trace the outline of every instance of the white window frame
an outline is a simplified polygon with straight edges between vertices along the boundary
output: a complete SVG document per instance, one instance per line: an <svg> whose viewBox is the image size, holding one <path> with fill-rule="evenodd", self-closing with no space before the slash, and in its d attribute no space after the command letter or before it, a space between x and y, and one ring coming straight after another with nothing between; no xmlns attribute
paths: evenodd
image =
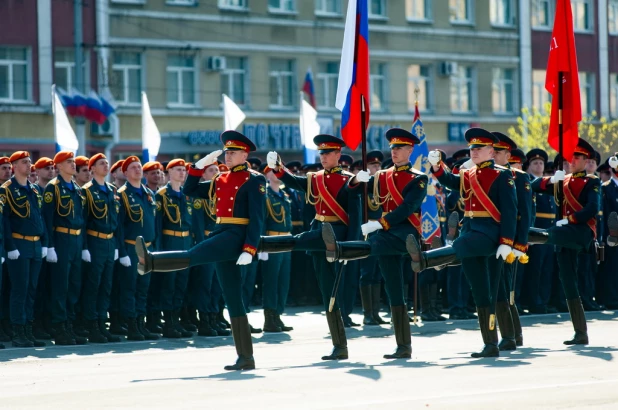
<svg viewBox="0 0 618 410"><path fill-rule="evenodd" d="M610 73L610 115L612 119L618 118L618 73Z"/></svg>
<svg viewBox="0 0 618 410"><path fill-rule="evenodd" d="M117 63L113 62L114 57L112 53L112 72L121 70L123 78L123 98L114 100L121 106L134 107L141 107L141 92L143 91L145 82L144 63L144 53L135 52L139 58L139 64ZM139 70L140 84L140 88L138 92L138 101L130 101L129 98L131 85L129 79L130 77L128 72L132 70ZM131 52L129 51L122 51L118 50L115 52Z"/></svg>
<svg viewBox="0 0 618 410"><path fill-rule="evenodd" d="M405 5L406 9L406 20L409 22L433 22L432 7L432 0L404 0L406 1ZM409 11L413 10L416 3L424 3L425 11L425 17L420 18L409 15Z"/></svg>
<svg viewBox="0 0 618 410"><path fill-rule="evenodd" d="M247 11L249 10L248 3L249 0L218 0L218 5L219 9L225 10L238 11ZM237 4L230 4L232 3L239 3Z"/></svg>
<svg viewBox="0 0 618 410"><path fill-rule="evenodd" d="M250 93L248 92L249 82L248 58L245 56L227 56L226 59L235 58L241 59L242 64L242 68L232 68L228 67L221 71L221 81L223 82L225 76L228 84L228 97L232 99L239 107L248 107L249 103L248 101ZM243 101L239 102L236 98L234 87L234 75L238 74L242 74L243 76L242 80L243 88Z"/></svg>
<svg viewBox="0 0 618 410"><path fill-rule="evenodd" d="M341 17L343 12L342 11L343 7L342 0L331 0L336 2L338 6L338 11L328 11L326 5L329 0L315 0L315 15L323 17Z"/></svg>
<svg viewBox="0 0 618 410"><path fill-rule="evenodd" d="M168 107L172 108L199 107L198 72L196 65L198 60L197 56L192 56L193 64L191 67L166 66L166 79L167 81L167 74L171 72L176 73L176 78L178 89L178 102L167 102L168 96L166 91L166 103ZM193 74L194 87L193 94L193 103L183 103L182 84L182 74L185 72L192 72ZM166 88L169 86L166 81ZM168 55L169 58L172 55Z"/></svg>
<svg viewBox="0 0 618 410"><path fill-rule="evenodd" d="M497 67L492 70L492 110L495 115L513 115L517 110L517 100L516 96L517 92L516 88L517 86L516 76L517 74L515 69L510 67L504 68ZM510 100L511 108L509 111L506 107L498 107L498 110L494 105L494 92L496 92L496 87L499 94L499 104L502 105L503 98L507 98L503 94L507 93L506 87L511 86L511 96ZM511 79L505 79L506 70L511 71ZM496 71L499 74L499 78L496 78ZM508 106L508 101L506 103Z"/></svg>
<svg viewBox="0 0 618 410"><path fill-rule="evenodd" d="M386 112L388 109L388 74L387 76L388 69L387 64L382 62L373 63L379 67L379 73L377 74L371 72L371 66L370 69L370 107L372 111L379 112ZM381 106L377 107L373 105L374 83L376 81L383 81L382 88L383 94L380 98Z"/></svg>
<svg viewBox="0 0 618 410"><path fill-rule="evenodd" d="M166 5L173 6L183 6L192 7L197 6L197 0L166 0Z"/></svg>
<svg viewBox="0 0 618 410"><path fill-rule="evenodd" d="M387 1L385 0L367 0L368 2L368 18L372 20L387 20L388 18L388 14ZM372 1L379 1L381 5L380 6L383 12L382 14L373 14L372 11Z"/></svg>
<svg viewBox="0 0 618 410"><path fill-rule="evenodd" d="M270 4L272 0L268 0L268 9L269 13L276 14L294 15L298 14L297 4L297 0L274 0L278 2L278 6L274 6ZM284 4L291 5L291 9L284 6Z"/></svg>
<svg viewBox="0 0 618 410"><path fill-rule="evenodd" d="M574 32L579 33L594 33L594 0L571 0L571 3L573 15L573 24ZM588 5L588 9L587 22L588 28L577 28L576 24L578 17L578 5Z"/></svg>
<svg viewBox="0 0 618 410"><path fill-rule="evenodd" d="M582 115L584 116L591 115L596 109L596 101L595 74L592 72L579 72L580 78L580 98L582 101ZM585 103L583 98L587 96L588 92L590 98L588 102L587 97ZM586 80L590 81L582 82L582 75L585 75Z"/></svg>
<svg viewBox="0 0 618 410"><path fill-rule="evenodd" d="M490 22L493 27L502 27L511 28L515 27L516 19L517 14L515 9L516 5L514 0L490 0ZM500 21L494 20L498 13L493 9L498 6L507 7L511 14L505 16L505 21Z"/></svg>
<svg viewBox="0 0 618 410"><path fill-rule="evenodd" d="M449 20L450 24L457 25L475 25L474 11L475 12L473 0L449 0ZM450 2L455 1L459 3L464 2L466 7L466 11L468 15L468 19L458 19L451 16L451 9Z"/></svg>
<svg viewBox="0 0 618 410"><path fill-rule="evenodd" d="M316 92L317 102L317 108L321 110L328 110L332 111L336 110L335 105L337 86L337 80L339 75L338 70L334 73L330 73L320 70L316 76L316 82L317 88ZM330 97L332 90L330 90L330 81L335 80L335 90L334 100L330 101ZM339 64L339 62L331 61L325 61L321 64L335 63ZM323 98L326 104L321 104Z"/></svg>
<svg viewBox="0 0 618 410"><path fill-rule="evenodd" d="M459 65L456 73L450 77L449 92L449 106L452 114L466 114L475 113L477 105L476 70L473 66L469 66ZM458 109L454 109L451 105L451 88L454 81L458 83L458 96L459 106L461 107L462 98L461 91L461 85L465 82L469 83L468 90L469 90L468 101L468 110L466 111ZM460 76L462 68L464 70L470 69L470 78Z"/></svg>
<svg viewBox="0 0 618 410"><path fill-rule="evenodd" d="M533 107L538 109L542 113L544 109L544 105L548 102L551 102L551 94L549 94L545 88L545 82L546 70L532 70L532 93L533 91L532 101ZM536 71L541 74L540 78L535 82L534 75ZM539 102L538 106L534 104L536 98Z"/></svg>
<svg viewBox="0 0 618 410"><path fill-rule="evenodd" d="M7 49L18 49L25 50L26 60L14 60L12 59L0 60L0 65L11 67L8 71L9 77L7 81L9 89L9 94L8 98L4 98L0 97L0 103L21 104L33 103L32 97L33 93L32 86L32 53L30 48L22 47L1 47ZM13 67L17 65L25 65L26 73L26 79L27 83L26 88L26 98L22 100L14 98L15 91L13 81Z"/></svg>
<svg viewBox="0 0 618 410"><path fill-rule="evenodd" d="M608 31L610 35L618 35L618 0L608 0Z"/></svg>
<svg viewBox="0 0 618 410"><path fill-rule="evenodd" d="M56 68L61 68L67 70L68 73L69 83L67 84L66 91L70 93L72 88L77 88L75 82L75 78L73 78L73 72L72 72L75 67L75 58L74 51L70 50L71 53L73 53L73 61L56 61L54 55L54 76ZM84 50L83 54L84 61L82 65L83 75L83 85L84 91L90 89L90 58L88 50ZM53 51L63 51L67 49L61 49Z"/></svg>
<svg viewBox="0 0 618 410"><path fill-rule="evenodd" d="M531 27L533 30L544 31L551 31L553 28L553 22L555 11L555 0L533 0L531 6ZM539 12L543 9L542 5L547 5L547 24L543 25L535 24L535 15L538 22Z"/></svg>
<svg viewBox="0 0 618 410"><path fill-rule="evenodd" d="M410 83L418 84L418 82L425 81L426 85L426 92L423 96L425 99L425 108L419 107L419 109L426 113L430 113L434 111L434 74L433 65L426 63L422 63L420 64L409 64L406 69L406 74L407 74L407 70L410 66L415 65L419 66L419 72L422 72L422 68L426 67L428 71L428 75L423 77L422 73L418 76L413 76L407 75L407 80L408 90L412 92L412 95L408 95L408 112L414 112L415 108L414 98L413 96L414 88L410 88Z"/></svg>
<svg viewBox="0 0 618 410"><path fill-rule="evenodd" d="M291 62L291 68L287 71L277 71L269 69L268 77L269 91L270 94L270 81L273 77L277 79L277 87L278 91L277 98L277 103L275 104L270 103L271 96L269 95L269 108L273 110L291 110L295 108L295 95L294 91L296 88L296 69L295 71L296 64L294 59L274 59L270 61L277 60ZM284 77L290 77L290 84L291 85L289 106L283 100L283 82L280 80Z"/></svg>

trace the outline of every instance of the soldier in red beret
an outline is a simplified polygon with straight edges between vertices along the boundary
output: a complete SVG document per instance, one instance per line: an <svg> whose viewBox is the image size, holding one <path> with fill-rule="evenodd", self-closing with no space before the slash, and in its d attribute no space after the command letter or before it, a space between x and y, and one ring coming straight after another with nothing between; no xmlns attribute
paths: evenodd
<svg viewBox="0 0 618 410"><path fill-rule="evenodd" d="M146 179L146 186L154 192L156 192L160 187L164 185L164 169L161 163L157 161L149 161L144 164L143 167L144 178Z"/></svg>
<svg viewBox="0 0 618 410"><path fill-rule="evenodd" d="M76 183L81 187L87 183L91 180L91 175L89 167L89 158L84 156L76 156L75 159L76 173L74 178Z"/></svg>
<svg viewBox="0 0 618 410"><path fill-rule="evenodd" d="M0 185L4 183L10 179L11 177L12 172L12 168L11 163L8 157L0 157Z"/></svg>

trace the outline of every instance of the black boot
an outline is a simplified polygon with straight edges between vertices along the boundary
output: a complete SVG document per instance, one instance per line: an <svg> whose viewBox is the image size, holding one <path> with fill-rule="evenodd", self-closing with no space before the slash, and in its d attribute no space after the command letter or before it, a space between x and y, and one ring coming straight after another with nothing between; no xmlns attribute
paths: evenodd
<svg viewBox="0 0 618 410"><path fill-rule="evenodd" d="M55 345L76 345L76 340L67 332L66 327L66 322L62 322L53 325L54 329L54 341Z"/></svg>
<svg viewBox="0 0 618 410"><path fill-rule="evenodd" d="M518 310L517 306L514 304L509 306L514 327L515 335L516 346L519 347L523 346L523 333Z"/></svg>
<svg viewBox="0 0 618 410"><path fill-rule="evenodd" d="M138 274L143 275L153 271L164 272L171 272L186 269L190 267L190 260L188 251L177 251L157 252L153 253L148 250L144 238L139 235L136 239L135 247L138 258Z"/></svg>
<svg viewBox="0 0 618 410"><path fill-rule="evenodd" d="M73 329L73 324L71 320L67 320L66 325L66 330L71 336L75 341L77 345L84 345L88 343L88 342L87 338L82 336L76 335Z"/></svg>
<svg viewBox="0 0 618 410"><path fill-rule="evenodd" d="M293 329L293 327L289 326L287 326L283 323L281 319L280 314L275 312L275 320L278 326L285 332L292 331Z"/></svg>
<svg viewBox="0 0 618 410"><path fill-rule="evenodd" d="M281 235L279 236L261 236L260 241L257 248L257 252L276 253L288 252L293 250L296 243L296 238L292 235Z"/></svg>
<svg viewBox="0 0 618 410"><path fill-rule="evenodd" d="M276 322L275 314L276 316L276 311L271 309L264 309L264 317L265 319L263 329L264 332L282 332L281 326L280 328Z"/></svg>
<svg viewBox="0 0 618 410"><path fill-rule="evenodd" d="M25 333L26 338L33 343L34 347L42 347L46 346L46 343L37 339L34 335L33 332L33 323L28 321L24 327Z"/></svg>
<svg viewBox="0 0 618 410"><path fill-rule="evenodd" d="M27 339L25 333L25 325L17 325L13 324L12 329L13 333L12 342L13 347L34 347L33 342Z"/></svg>
<svg viewBox="0 0 618 410"><path fill-rule="evenodd" d="M217 332L211 325L210 313L203 312L199 312L199 316L200 320L198 328L198 336L211 337L218 336Z"/></svg>
<svg viewBox="0 0 618 410"><path fill-rule="evenodd" d="M180 311L176 310L178 311L174 311L173 316L173 324L175 329L180 333L182 338L189 338L193 336L193 333L184 328L180 321Z"/></svg>
<svg viewBox="0 0 618 410"><path fill-rule="evenodd" d="M250 332L253 334L260 334L264 331L260 328L255 328L250 324L249 323Z"/></svg>
<svg viewBox="0 0 618 410"><path fill-rule="evenodd" d="M108 330L107 328L107 324L105 319L99 319L98 322L99 328L99 332L109 341L107 342L113 343L120 342L121 340L119 336L112 335Z"/></svg>
<svg viewBox="0 0 618 410"><path fill-rule="evenodd" d="M440 311L437 306L438 296L438 290L437 283L431 283L429 290L429 295L430 309L437 321L444 321L447 319L442 316Z"/></svg>
<svg viewBox="0 0 618 410"><path fill-rule="evenodd" d="M197 331L197 325L193 321L199 323L197 319L196 310L192 308L190 309L187 307L183 307L180 312L180 324L186 331L193 332Z"/></svg>
<svg viewBox="0 0 618 410"><path fill-rule="evenodd" d="M322 238L325 244L326 250L326 258L328 262L345 261L361 259L368 257L371 252L371 247L369 243L365 241L356 241L338 242L333 229L330 223L322 223Z"/></svg>
<svg viewBox="0 0 618 410"><path fill-rule="evenodd" d="M490 307L484 307L482 308L477 308L479 323L484 343L484 347L480 353L472 353L470 357L476 358L495 357L499 357L498 339L497 330L495 323L495 317L490 312Z"/></svg>
<svg viewBox="0 0 618 410"><path fill-rule="evenodd" d="M577 298L573 299L567 300L567 304L575 332L574 337L570 340L564 341L564 345L585 345L589 343L586 320L581 298Z"/></svg>
<svg viewBox="0 0 618 410"><path fill-rule="evenodd" d="M228 336L232 333L228 330L222 322L220 322L218 317L220 313L210 313L209 316L210 324L212 328L216 331L218 336Z"/></svg>
<svg viewBox="0 0 618 410"><path fill-rule="evenodd" d="M386 359L399 359L401 358L406 359L411 358L412 349L411 344L411 337L410 324L408 319L407 310L405 305L398 306L391 306L392 321L397 345L396 351L392 354L387 354L383 356Z"/></svg>
<svg viewBox="0 0 618 410"><path fill-rule="evenodd" d="M618 212L611 212L608 218L608 228L609 234L606 239L607 246L613 247L618 246Z"/></svg>
<svg viewBox="0 0 618 410"><path fill-rule="evenodd" d="M533 227L529 229L528 236L528 243L529 245L538 244L543 244L547 243L549 236L548 232L544 229L536 228Z"/></svg>
<svg viewBox="0 0 618 410"><path fill-rule="evenodd" d="M128 335L128 330L125 326L125 321L123 317L117 312L110 312L110 330L109 328L110 333L118 335Z"/></svg>
<svg viewBox="0 0 618 410"><path fill-rule="evenodd" d="M502 339L498 345L499 351L509 351L516 350L516 345L514 324L512 319L510 306L507 301L500 301L496 303L496 315L500 332Z"/></svg>
<svg viewBox="0 0 618 410"><path fill-rule="evenodd" d="M94 319L96 320L89 321L89 332L88 341L91 343L107 343L108 341L106 337L100 332L98 320Z"/></svg>
<svg viewBox="0 0 618 410"><path fill-rule="evenodd" d="M436 321L440 320L436 317L431 309L430 300L430 285L425 285L420 287L419 291L420 307L420 317L423 322L428 322Z"/></svg>
<svg viewBox="0 0 618 410"><path fill-rule="evenodd" d="M179 331L175 329L173 319L172 317L173 313L172 311L163 311L164 321L162 336L166 338L181 338L181 335Z"/></svg>
<svg viewBox="0 0 618 410"><path fill-rule="evenodd" d="M343 360L348 359L347 339L346 336L341 311L338 309L332 312L326 312L327 321L330 332L333 345L333 349L330 355L323 356L321 360Z"/></svg>
<svg viewBox="0 0 618 410"><path fill-rule="evenodd" d="M229 371L250 370L255 369L255 362L253 356L253 348L252 344L251 333L247 316L242 316L240 317L235 317L231 318L231 323L234 342L238 357L236 363L232 365L225 366L224 369Z"/></svg>
<svg viewBox="0 0 618 410"><path fill-rule="evenodd" d="M159 310L154 312L147 313L146 328L149 332L157 334L163 334L163 329Z"/></svg>
<svg viewBox="0 0 618 410"><path fill-rule="evenodd" d="M446 246L436 249L428 251L422 251L416 239L413 235L408 235L406 242L406 248L412 260L412 270L417 273L427 268L438 267L458 262L455 250L452 246Z"/></svg>
<svg viewBox="0 0 618 410"><path fill-rule="evenodd" d="M381 325L382 324L388 324L391 322L386 321L381 318L379 314L381 305L381 284L372 284L371 287L371 297L372 311L372 315L377 324Z"/></svg>
<svg viewBox="0 0 618 410"><path fill-rule="evenodd" d="M136 341L144 341L145 339L144 335L141 333L138 327L137 319L136 318L132 318L127 317L125 320L127 324L128 328L127 333L127 340Z"/></svg>
<svg viewBox="0 0 618 410"><path fill-rule="evenodd" d="M152 333L148 331L145 326L145 315L139 315L136 320L138 331L143 335L145 340L159 340L160 336L157 334Z"/></svg>
<svg viewBox="0 0 618 410"><path fill-rule="evenodd" d="M51 340L51 337L52 338L50 334L46 332L45 328L44 328L42 320L36 319L35 319L32 324L32 331L33 335L36 339L43 340Z"/></svg>
<svg viewBox="0 0 618 410"><path fill-rule="evenodd" d="M372 292L371 285L360 286L360 294L364 317L363 321L363 325L378 325L378 323L375 319L373 313L372 296Z"/></svg>
<svg viewBox="0 0 618 410"><path fill-rule="evenodd" d="M216 318L218 322L222 324L222 326L226 329L231 329L231 324L226 320L224 315L223 313L223 309L216 314Z"/></svg>

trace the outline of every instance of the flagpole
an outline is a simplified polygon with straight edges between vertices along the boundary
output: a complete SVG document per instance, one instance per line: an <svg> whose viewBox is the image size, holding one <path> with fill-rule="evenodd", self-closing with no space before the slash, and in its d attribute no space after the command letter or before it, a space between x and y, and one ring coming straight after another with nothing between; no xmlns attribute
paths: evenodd
<svg viewBox="0 0 618 410"><path fill-rule="evenodd" d="M563 79L563 72L558 70L558 126L559 148L559 154L560 160L558 166L558 170L563 170L564 157L563 148ZM559 220L563 219L563 212L562 205L564 201L563 183L561 182L558 186L558 200L557 219Z"/></svg>

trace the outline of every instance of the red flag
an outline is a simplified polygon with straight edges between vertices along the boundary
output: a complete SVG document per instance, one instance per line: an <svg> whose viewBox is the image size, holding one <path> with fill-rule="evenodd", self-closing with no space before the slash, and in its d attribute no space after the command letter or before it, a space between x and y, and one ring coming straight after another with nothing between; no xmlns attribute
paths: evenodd
<svg viewBox="0 0 618 410"><path fill-rule="evenodd" d="M553 149L559 150L558 124L559 120L558 97L558 72L563 72L563 108L562 112L563 134L563 155L566 160L570 160L578 141L578 122L582 119L577 59L573 26L573 18L570 0L557 0L555 16L546 74L545 88L552 96L552 103L548 142Z"/></svg>

